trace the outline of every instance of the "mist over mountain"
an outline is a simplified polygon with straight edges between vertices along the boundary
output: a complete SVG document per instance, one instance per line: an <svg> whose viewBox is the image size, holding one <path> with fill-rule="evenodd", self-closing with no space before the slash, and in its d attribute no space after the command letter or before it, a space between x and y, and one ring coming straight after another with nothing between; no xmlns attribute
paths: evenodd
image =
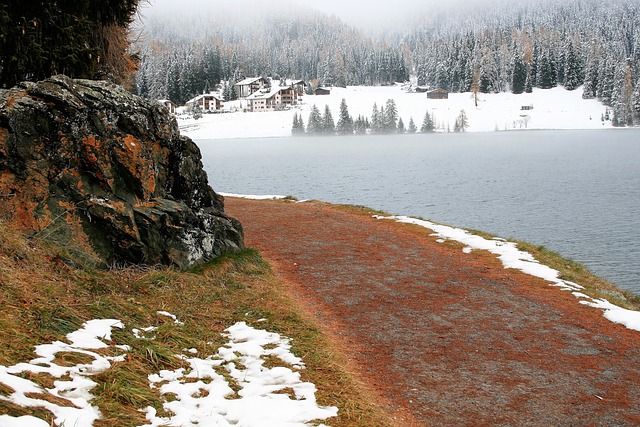
<svg viewBox="0 0 640 427"><path fill-rule="evenodd" d="M270 76L274 78L296 78L322 85L382 85L411 80L416 85L442 88L455 92L477 91L486 93L510 91L516 93L560 85L571 91L582 87L584 98L597 98L611 107L619 125L640 123L640 6L636 0L614 0L606 3L593 0L548 0L543 2L494 0L467 4L455 1L447 7L415 2L397 3L409 16L399 21L400 13L384 18L371 2L359 4L363 12L381 21L380 26L349 23L330 10L320 11L299 1L253 2L248 0L205 7L203 1L189 0L172 7L153 7L143 12L144 35L137 47L142 59L135 87L139 93L152 98L169 98L181 104L194 95L209 90L222 81L230 84L250 76ZM343 13L346 20L354 21L348 11Z"/></svg>

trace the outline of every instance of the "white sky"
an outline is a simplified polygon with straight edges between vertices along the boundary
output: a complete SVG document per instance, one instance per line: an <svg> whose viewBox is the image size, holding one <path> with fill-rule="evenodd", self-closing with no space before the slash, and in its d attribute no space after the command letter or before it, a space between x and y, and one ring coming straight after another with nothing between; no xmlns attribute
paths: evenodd
<svg viewBox="0 0 640 427"><path fill-rule="evenodd" d="M399 23L404 18L413 17L417 14L428 11L431 6L442 5L442 1L434 0L272 0L265 2L257 0L148 0L151 4L150 9L146 8L145 14L152 12L180 10L184 12L193 9L194 11L211 10L222 8L237 7L240 11L252 4L263 7L267 4L274 8L285 7L293 7L297 5L314 9L330 14L334 14L349 24L372 27L393 25ZM448 0L446 5L448 6L461 0Z"/></svg>

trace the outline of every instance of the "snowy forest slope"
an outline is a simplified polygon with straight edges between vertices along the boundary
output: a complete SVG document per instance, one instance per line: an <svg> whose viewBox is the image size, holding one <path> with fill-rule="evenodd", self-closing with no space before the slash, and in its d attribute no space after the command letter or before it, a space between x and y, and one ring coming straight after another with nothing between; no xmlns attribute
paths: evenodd
<svg viewBox="0 0 640 427"><path fill-rule="evenodd" d="M633 0L582 0L512 1L496 0L446 9L430 10L403 29L370 35L335 18L304 7L257 9L252 12L221 8L206 12L148 16L144 22L147 37L138 45L141 61L135 87L140 94L153 98L168 98L181 104L194 95L213 88L220 81L235 82L245 77L263 75L278 78L298 78L326 85L381 85L412 79L415 84L448 89L453 92L479 91L485 93L511 92L516 93L529 92L535 87L546 89L560 85L571 91L583 85L583 97L598 99L613 109L615 125L640 124L640 4Z"/></svg>

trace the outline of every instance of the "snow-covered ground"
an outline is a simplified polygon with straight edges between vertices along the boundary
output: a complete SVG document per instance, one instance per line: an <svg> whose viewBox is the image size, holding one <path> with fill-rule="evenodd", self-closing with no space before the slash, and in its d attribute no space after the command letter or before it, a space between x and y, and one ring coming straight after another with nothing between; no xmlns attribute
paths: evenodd
<svg viewBox="0 0 640 427"><path fill-rule="evenodd" d="M317 406L314 384L301 381L299 370L304 369L303 361L291 353L290 340L277 334L253 328L242 321L227 329L224 335L230 341L212 354L199 357L196 349L184 349L177 357L190 365L190 369L164 370L149 376L149 387L168 397L162 407L172 416L160 417L154 407L140 408L149 422L145 427L166 426L226 426L239 425L250 427L273 425L294 427L298 426L317 425L314 420L323 420L337 415L338 408ZM115 344L111 338L112 328L125 329L121 321L113 319L96 319L85 323L82 328L65 336L68 342L58 341L37 346L34 352L40 357L8 367L0 365L0 383L14 391L7 396L0 395L0 399L26 408L37 407L46 409L53 414L53 425L60 426L91 427L101 416L100 408L93 406L91 390L98 384L90 377L111 368L112 363L126 363L129 347ZM33 416L14 417L0 414L0 427L16 426L47 427L49 423ZM55 363L56 353L79 353L94 359L92 363L70 366L62 366ZM48 374L57 379L50 390L22 376L26 373ZM153 340L154 326L130 330L136 338ZM114 357L105 357L93 350L115 348L121 355ZM265 367L263 362L271 356L280 360L281 366ZM159 311L158 315L171 317L177 325L183 325L174 314ZM228 375L239 389L236 394L224 374ZM56 397L60 403L54 403L46 397Z"/></svg>
<svg viewBox="0 0 640 427"><path fill-rule="evenodd" d="M601 118L607 109L598 100L582 100L582 87L570 92L561 87L546 90L536 89L530 94L515 95L510 93L490 94L479 94L478 106L476 107L471 93L451 93L448 100L428 100L425 93L407 93L401 85L382 87L370 87L358 86L343 88L333 88L330 95L303 95L302 104L288 111L268 112L243 112L247 101L236 101L225 104L225 108L237 111L230 113L206 114L200 119L196 120L181 115L178 120L182 133L196 140L207 139L270 137L290 136L294 113L301 114L306 125L311 107L315 105L323 112L326 104L330 107L334 120L338 121L340 101L345 98L351 116L355 119L359 114L370 118L374 103L380 108L389 99L394 99L400 116L407 128L411 117L419 130L426 111L434 117L439 131L453 130L455 121L461 110L465 110L469 125L467 132L479 132L521 129L598 129L611 127L610 121L602 122ZM522 110L522 106L533 106L533 110Z"/></svg>

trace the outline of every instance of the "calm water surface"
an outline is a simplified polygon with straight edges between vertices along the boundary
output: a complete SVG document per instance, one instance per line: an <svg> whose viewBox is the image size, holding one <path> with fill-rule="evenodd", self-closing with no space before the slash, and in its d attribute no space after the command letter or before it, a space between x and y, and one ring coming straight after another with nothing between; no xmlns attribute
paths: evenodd
<svg viewBox="0 0 640 427"><path fill-rule="evenodd" d="M198 141L211 184L216 191L247 194L280 194L339 203L360 204L398 214L417 216L461 227L483 230L503 237L524 240L547 247L586 265L594 272L610 280L622 288L640 295L640 130L603 130L599 131L541 131L389 136L204 140Z"/></svg>

